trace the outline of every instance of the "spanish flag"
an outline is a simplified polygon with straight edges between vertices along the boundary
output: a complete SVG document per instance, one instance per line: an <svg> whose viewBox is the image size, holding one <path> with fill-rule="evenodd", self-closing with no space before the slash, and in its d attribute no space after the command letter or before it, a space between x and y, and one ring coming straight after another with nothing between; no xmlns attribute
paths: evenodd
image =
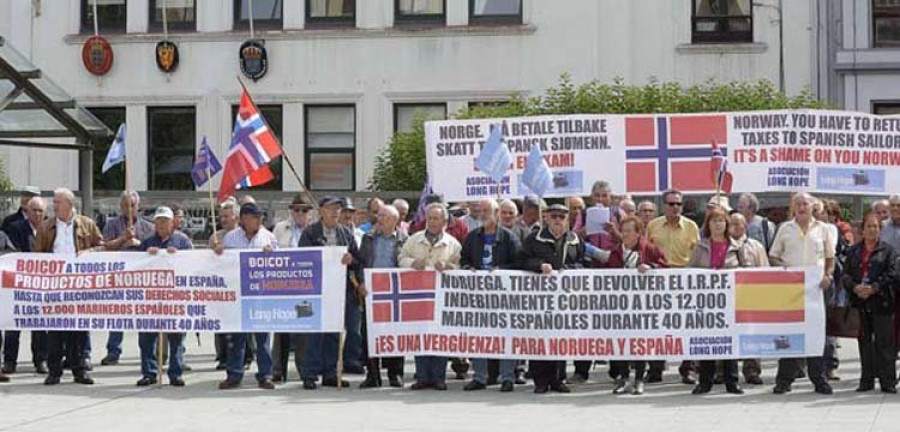
<svg viewBox="0 0 900 432"><path fill-rule="evenodd" d="M735 277L736 292L735 317L735 323L786 323L803 322L805 306L804 284L805 276L803 272L795 272L779 271L777 272L736 272Z"/></svg>

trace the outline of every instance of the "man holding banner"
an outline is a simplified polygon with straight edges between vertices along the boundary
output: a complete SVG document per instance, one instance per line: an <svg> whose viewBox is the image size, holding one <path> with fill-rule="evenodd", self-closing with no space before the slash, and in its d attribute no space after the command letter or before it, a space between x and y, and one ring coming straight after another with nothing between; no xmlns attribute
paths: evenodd
<svg viewBox="0 0 900 432"><path fill-rule="evenodd" d="M547 275L555 271L573 268L580 268L585 258L585 246L576 234L568 229L568 208L560 204L555 204L548 207L547 212L549 223L540 230L529 235L525 241L518 257L519 265L522 270L530 271ZM568 393L572 391L563 382L563 374L559 369L564 368L565 362L555 361L530 361L530 368L535 385L534 392L538 394L546 393L551 390L561 393Z"/></svg>
<svg viewBox="0 0 900 432"><path fill-rule="evenodd" d="M240 211L240 226L226 235L222 244L215 245L215 253L221 255L225 249L259 249L270 252L277 248L277 241L274 235L262 225L263 210L254 203L248 203L241 206ZM244 363L247 334L243 333L234 333L229 335L230 339L228 346L227 359L227 378L219 383L219 389L226 390L240 387L244 372ZM259 388L270 390L275 388L272 378L272 359L269 344L269 332L258 332L253 334L256 344L256 357L258 370L256 376Z"/></svg>
<svg viewBox="0 0 900 432"><path fill-rule="evenodd" d="M778 230L769 253L770 263L775 266L795 267L814 266L824 271L820 285L821 291L831 288L835 266L835 250L826 225L812 216L814 198L807 193L798 193L792 197L791 203L795 218L785 223ZM784 358L779 360L774 394L783 394L791 391L791 386L800 369L800 358ZM807 357L808 375L814 385L816 393L828 395L834 393L826 378L823 356Z"/></svg>
<svg viewBox="0 0 900 432"><path fill-rule="evenodd" d="M88 217L75 213L75 194L70 190L63 187L54 191L53 203L54 217L44 222L36 237L34 252L40 252L73 255L103 248L102 235L93 221ZM64 356L76 383L89 385L95 383L86 370L84 362L84 348L88 338L88 331L49 331L48 336L48 362L49 374L45 381L45 385L59 385L63 369L62 360Z"/></svg>

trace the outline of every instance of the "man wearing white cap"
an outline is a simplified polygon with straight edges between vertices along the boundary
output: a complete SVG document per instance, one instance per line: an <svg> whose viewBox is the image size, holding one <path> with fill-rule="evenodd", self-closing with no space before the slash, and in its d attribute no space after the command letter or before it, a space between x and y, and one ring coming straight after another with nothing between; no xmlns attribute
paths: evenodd
<svg viewBox="0 0 900 432"><path fill-rule="evenodd" d="M174 213L171 208L163 206L157 208L153 218L155 232L141 242L139 249L147 252L151 255L156 255L162 250L173 255L178 250L186 250L193 249L193 244L189 237L174 228ZM140 332L138 338L140 350L142 378L137 382L137 386L149 386L157 383L158 365L156 347L159 333L153 332ZM182 378L184 346L183 344L185 333L168 333L167 337L169 350L169 366L167 371L170 385L178 387L185 386Z"/></svg>

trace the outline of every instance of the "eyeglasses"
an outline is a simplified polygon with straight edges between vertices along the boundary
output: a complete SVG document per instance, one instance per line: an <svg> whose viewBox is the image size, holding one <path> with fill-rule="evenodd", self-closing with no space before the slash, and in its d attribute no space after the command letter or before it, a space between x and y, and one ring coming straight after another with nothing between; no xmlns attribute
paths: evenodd
<svg viewBox="0 0 900 432"><path fill-rule="evenodd" d="M553 214L549 215L549 218L553 220L562 220L566 219L567 216L564 214Z"/></svg>
<svg viewBox="0 0 900 432"><path fill-rule="evenodd" d="M681 202L666 202L666 205L671 207L675 207L682 206L683 203Z"/></svg>

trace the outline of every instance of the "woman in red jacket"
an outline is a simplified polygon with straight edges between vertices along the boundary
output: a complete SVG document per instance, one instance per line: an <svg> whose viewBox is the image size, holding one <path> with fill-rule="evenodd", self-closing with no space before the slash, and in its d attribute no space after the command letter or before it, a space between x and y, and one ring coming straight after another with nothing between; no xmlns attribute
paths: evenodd
<svg viewBox="0 0 900 432"><path fill-rule="evenodd" d="M653 268L664 268L668 266L664 253L651 243L647 242L643 235L644 229L643 223L637 216L624 217L620 222L621 243L611 251L607 264L607 268L619 268L636 269L639 273L644 273ZM614 394L625 393L631 365L635 370L634 384L631 392L636 395L643 395L647 361L620 361L610 361L611 374L615 380Z"/></svg>

